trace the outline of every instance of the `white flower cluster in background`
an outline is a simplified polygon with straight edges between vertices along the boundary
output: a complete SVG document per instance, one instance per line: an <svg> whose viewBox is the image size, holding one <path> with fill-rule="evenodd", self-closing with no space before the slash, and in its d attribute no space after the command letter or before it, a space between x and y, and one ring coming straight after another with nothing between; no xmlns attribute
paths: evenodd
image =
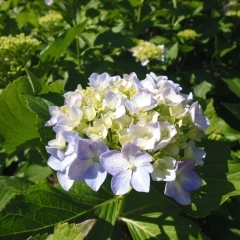
<svg viewBox="0 0 240 240"><path fill-rule="evenodd" d="M152 43L146 41L140 40L138 43L138 45L130 49L130 50L133 54L134 57L136 57L136 61L140 61L142 66L146 66L149 62L152 59L164 61L165 59L164 54L165 50L165 46L163 45L156 45Z"/></svg>
<svg viewBox="0 0 240 240"><path fill-rule="evenodd" d="M46 122L45 126L53 126L57 138L49 142L46 148L50 156L47 164L56 171L59 182L64 190L69 190L75 181L83 181L96 192L105 180L108 173L112 175L111 187L115 195L122 195L128 192L132 188L140 192L149 192L151 179L155 181L166 181L165 194L184 205L191 204L190 191L198 189L203 182L193 169L196 164L202 166L205 152L196 146L195 142L200 140L209 124L209 120L205 117L198 102L193 102L192 94L186 95L181 93L180 85L170 80L165 76L157 76L153 73L147 74L146 79L140 81L135 73L124 74L123 78L119 76L109 76L106 72L100 75L93 73L89 78L89 87L83 89L80 84L75 91L64 93L64 106L51 106L49 110L52 118Z"/></svg>

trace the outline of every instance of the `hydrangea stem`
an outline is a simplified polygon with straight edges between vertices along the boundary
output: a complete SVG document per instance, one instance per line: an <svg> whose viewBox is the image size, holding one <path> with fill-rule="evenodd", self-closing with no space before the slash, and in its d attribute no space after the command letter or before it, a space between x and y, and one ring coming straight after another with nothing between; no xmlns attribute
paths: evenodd
<svg viewBox="0 0 240 240"><path fill-rule="evenodd" d="M127 194L119 196L118 197L120 201L119 200L119 205L118 210L117 217L120 221L122 213L124 208L126 199L128 195L131 191L133 189L130 189L130 190Z"/></svg>

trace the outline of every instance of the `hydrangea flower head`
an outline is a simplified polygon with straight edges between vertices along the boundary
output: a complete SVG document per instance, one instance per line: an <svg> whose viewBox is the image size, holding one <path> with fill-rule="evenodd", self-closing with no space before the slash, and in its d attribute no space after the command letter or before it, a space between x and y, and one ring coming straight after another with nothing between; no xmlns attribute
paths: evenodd
<svg viewBox="0 0 240 240"><path fill-rule="evenodd" d="M145 193L150 191L151 181L162 181L166 182L165 194L173 198L178 202L185 205L191 203L190 192L201 186L201 179L193 170L196 163L201 166L204 164L203 160L206 154L202 149L197 147L195 141L201 141L204 131L209 126L209 121L204 115L199 102L192 102L192 94L182 94L180 85L170 80L165 76L158 76L153 73L147 74L146 79L140 81L135 73L124 74L122 78L118 76L111 76L107 73L98 74L94 73L89 77L89 85L85 90L79 85L75 91L64 93L64 106L50 106L49 111L51 116L50 120L46 122L45 126L51 126L56 133L56 138L50 141L46 149L50 156L47 164L56 171L59 182L65 190L69 190L74 181L83 181L93 190L97 192L105 180L108 173L112 176L111 187L114 194L121 195L128 193L132 189Z"/></svg>

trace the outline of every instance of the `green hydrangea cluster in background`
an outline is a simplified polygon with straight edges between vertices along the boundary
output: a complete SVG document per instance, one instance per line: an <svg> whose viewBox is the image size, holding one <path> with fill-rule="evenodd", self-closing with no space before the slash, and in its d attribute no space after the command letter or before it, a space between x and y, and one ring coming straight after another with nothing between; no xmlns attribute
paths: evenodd
<svg viewBox="0 0 240 240"><path fill-rule="evenodd" d="M55 28L55 27L60 25L60 24L63 19L60 13L56 11L50 10L46 15L39 18L38 21L39 25L40 25L46 29L50 29L48 30Z"/></svg>
<svg viewBox="0 0 240 240"><path fill-rule="evenodd" d="M225 14L227 16L231 16L240 17L240 3L236 1L232 1L230 2L224 6Z"/></svg>
<svg viewBox="0 0 240 240"><path fill-rule="evenodd" d="M154 59L164 61L164 45L156 45L150 42L149 42L141 40L138 43L138 45L130 49L132 50L129 51L133 52L133 56L136 57L136 61L140 61L142 65L143 66L147 65L150 62L148 61Z"/></svg>
<svg viewBox="0 0 240 240"><path fill-rule="evenodd" d="M182 31L181 31L177 33L177 36L182 39L185 40L190 40L195 39L198 35L196 31L195 30L187 29Z"/></svg>
<svg viewBox="0 0 240 240"><path fill-rule="evenodd" d="M29 59L29 57L40 43L37 39L30 37L32 36L27 36L26 37L24 33L22 33L15 36L16 37L10 36L4 36L0 37L0 63L1 61L0 68L0 84L2 84L10 82L16 78L23 69Z"/></svg>

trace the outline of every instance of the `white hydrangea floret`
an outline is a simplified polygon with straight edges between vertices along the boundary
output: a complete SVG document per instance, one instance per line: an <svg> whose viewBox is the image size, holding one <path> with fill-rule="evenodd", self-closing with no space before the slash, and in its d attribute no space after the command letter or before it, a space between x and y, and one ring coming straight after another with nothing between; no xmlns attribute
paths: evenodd
<svg viewBox="0 0 240 240"><path fill-rule="evenodd" d="M162 181L160 180L167 181L171 181L175 180L176 176L176 173L174 168L176 163L176 160L171 157L168 156L164 157L153 162L153 171L151 174L152 179L155 181Z"/></svg>

